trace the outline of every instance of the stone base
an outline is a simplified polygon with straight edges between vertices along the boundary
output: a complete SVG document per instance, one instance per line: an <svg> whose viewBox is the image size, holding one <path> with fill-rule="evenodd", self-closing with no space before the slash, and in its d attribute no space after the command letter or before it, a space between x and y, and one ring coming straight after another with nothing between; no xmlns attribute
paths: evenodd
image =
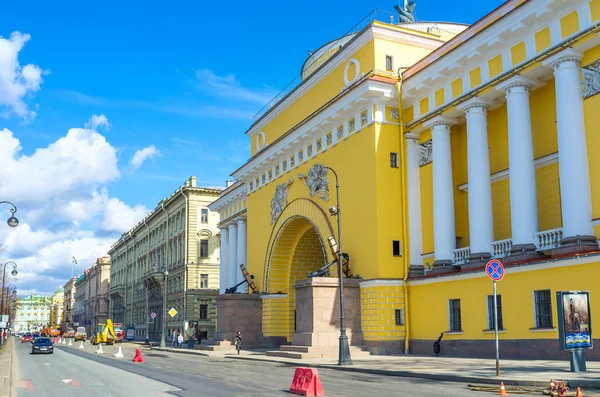
<svg viewBox="0 0 600 397"><path fill-rule="evenodd" d="M242 333L243 339L243 345L245 348L262 347L264 343L264 338L262 334L262 301L259 294L222 294L217 296L217 330L213 338L215 342L229 342L234 339L238 331Z"/></svg>
<svg viewBox="0 0 600 397"><path fill-rule="evenodd" d="M570 352L560 350L559 341L556 339L524 339L508 340L500 339L499 344L500 356L505 359L553 360L559 360L568 362L570 358ZM442 340L441 345L440 357L486 358L491 359L495 359L495 343L493 339L491 340ZM410 354L435 357L433 350L433 346L434 340L410 340ZM596 349L585 350L586 359L592 361L600 361L600 350ZM595 339L594 344L600 343L600 339Z"/></svg>
<svg viewBox="0 0 600 397"><path fill-rule="evenodd" d="M562 239L560 247L552 250L552 256L558 256L569 255L582 254L600 250L599 249L597 238L594 236L579 236L566 237Z"/></svg>
<svg viewBox="0 0 600 397"><path fill-rule="evenodd" d="M371 354L376 355L397 355L404 354L404 346L405 342L403 338L402 340L390 341L363 341L363 349L368 350Z"/></svg>
<svg viewBox="0 0 600 397"><path fill-rule="evenodd" d="M465 271L484 267L491 258L491 254L488 252L482 252L478 253L471 253L467 263L460 266L460 271Z"/></svg>
<svg viewBox="0 0 600 397"><path fill-rule="evenodd" d="M502 264L509 265L521 262L526 262L530 261L539 260L548 257L543 252L537 251L534 244L514 244L508 257L501 258Z"/></svg>
<svg viewBox="0 0 600 397"><path fill-rule="evenodd" d="M409 268L409 278L417 278L424 277L425 273L424 272L424 266L422 265L410 265Z"/></svg>
<svg viewBox="0 0 600 397"><path fill-rule="evenodd" d="M453 266L452 260L436 260L433 264L432 269L427 271L426 275L431 276L443 274L452 273L460 271L460 267Z"/></svg>

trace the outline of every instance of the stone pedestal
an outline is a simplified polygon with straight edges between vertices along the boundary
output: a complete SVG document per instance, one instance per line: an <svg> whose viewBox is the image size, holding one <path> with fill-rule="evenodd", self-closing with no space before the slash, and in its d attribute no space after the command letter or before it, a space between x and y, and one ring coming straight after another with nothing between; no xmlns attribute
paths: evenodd
<svg viewBox="0 0 600 397"><path fill-rule="evenodd" d="M296 331L292 336L292 346L308 346L323 352L337 352L340 332L339 282L338 278L309 278L297 282L294 287L296 291ZM363 341L361 329L360 306L360 291L358 279L344 279L344 302L347 333L350 345L361 346Z"/></svg>
<svg viewBox="0 0 600 397"><path fill-rule="evenodd" d="M214 341L233 341L238 331L242 332L244 348L260 347L263 343L262 326L262 301L259 294L222 294L217 296L217 331L214 336Z"/></svg>

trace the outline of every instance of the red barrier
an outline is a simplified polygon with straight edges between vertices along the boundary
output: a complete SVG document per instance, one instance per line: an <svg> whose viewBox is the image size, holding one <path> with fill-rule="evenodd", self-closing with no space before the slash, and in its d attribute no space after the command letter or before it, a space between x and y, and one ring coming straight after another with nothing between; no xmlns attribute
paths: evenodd
<svg viewBox="0 0 600 397"><path fill-rule="evenodd" d="M56 337L53 337L52 340L53 343L56 343Z"/></svg>
<svg viewBox="0 0 600 397"><path fill-rule="evenodd" d="M134 357L132 361L135 362L144 362L144 360L142 356L141 350L140 349L136 349L135 357Z"/></svg>
<svg viewBox="0 0 600 397"><path fill-rule="evenodd" d="M304 396L324 396L324 390L322 386L318 372L316 369L310 368L298 367L295 371L294 377L290 387L290 393L297 394Z"/></svg>

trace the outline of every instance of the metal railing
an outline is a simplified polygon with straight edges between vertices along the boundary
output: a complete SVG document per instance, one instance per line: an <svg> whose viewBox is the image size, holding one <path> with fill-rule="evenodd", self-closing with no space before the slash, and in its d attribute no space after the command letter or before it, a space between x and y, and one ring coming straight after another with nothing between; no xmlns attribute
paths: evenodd
<svg viewBox="0 0 600 397"><path fill-rule="evenodd" d="M512 248L512 239L511 238L492 242L491 251L492 258L500 258L509 256Z"/></svg>
<svg viewBox="0 0 600 397"><path fill-rule="evenodd" d="M463 264L467 263L468 260L471 252L470 247L464 247L466 248L461 248L453 250L453 254L454 258L453 263L456 264Z"/></svg>
<svg viewBox="0 0 600 397"><path fill-rule="evenodd" d="M546 250L556 248L558 248L563 237L563 231L561 227L556 229L546 230L534 234L534 244L537 250Z"/></svg>

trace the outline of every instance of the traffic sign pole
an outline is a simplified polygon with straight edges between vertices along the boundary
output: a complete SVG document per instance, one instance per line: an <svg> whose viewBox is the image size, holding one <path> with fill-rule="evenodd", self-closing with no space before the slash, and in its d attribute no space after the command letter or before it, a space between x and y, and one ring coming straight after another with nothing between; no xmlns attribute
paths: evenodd
<svg viewBox="0 0 600 397"><path fill-rule="evenodd" d="M498 324L497 301L497 297L496 282L494 279L493 284L493 292L494 314L494 324L495 338L496 360L496 376L500 375L499 352L499 345L498 328Z"/></svg>

